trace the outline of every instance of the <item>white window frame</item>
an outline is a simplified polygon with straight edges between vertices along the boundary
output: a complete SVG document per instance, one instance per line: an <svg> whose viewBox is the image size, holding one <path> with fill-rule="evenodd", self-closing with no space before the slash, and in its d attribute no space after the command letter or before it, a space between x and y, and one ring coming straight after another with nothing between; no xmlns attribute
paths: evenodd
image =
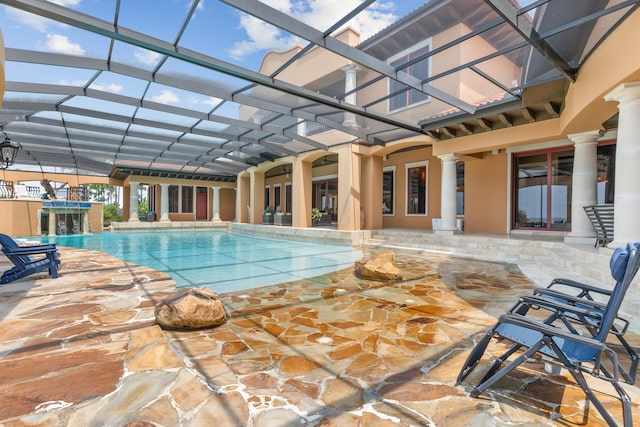
<svg viewBox="0 0 640 427"><path fill-rule="evenodd" d="M422 42L412 46L397 54L391 57L387 60L387 64L391 64L398 59L404 56L406 56L428 46L430 53L432 50L432 38L428 38ZM392 96L387 101L387 114L395 113L427 103L431 101L431 96L427 95L426 99L422 101L406 105L403 107L395 109L391 109ZM432 63L431 58L428 58L428 77L432 76ZM391 95L392 80L387 78L387 94Z"/></svg>
<svg viewBox="0 0 640 427"><path fill-rule="evenodd" d="M392 189L393 187L393 208L391 212L392 213L386 213L386 215L383 211L383 216L387 216L391 217L395 216L395 214L397 210L397 202L396 204L397 196L396 186L397 178L397 174L396 167L394 164L393 166L389 166L383 167L383 175L385 171L386 172L393 172ZM383 197L384 199L384 195L383 193Z"/></svg>
<svg viewBox="0 0 640 427"><path fill-rule="evenodd" d="M405 216L412 217L424 217L428 216L428 206L429 184L429 162L427 159L426 161L414 162L405 164L405 181L404 196L405 202L404 204ZM425 167L425 213L421 214L409 213L408 206L409 201L408 192L409 181L408 176L408 170L417 167Z"/></svg>

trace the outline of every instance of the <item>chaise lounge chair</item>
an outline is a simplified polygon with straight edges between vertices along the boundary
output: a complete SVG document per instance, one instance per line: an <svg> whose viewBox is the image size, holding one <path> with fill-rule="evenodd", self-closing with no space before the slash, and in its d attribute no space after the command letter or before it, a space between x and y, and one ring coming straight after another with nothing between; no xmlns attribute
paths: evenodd
<svg viewBox="0 0 640 427"><path fill-rule="evenodd" d="M613 291L568 279L556 278L545 288L535 288L532 297L524 297L529 304L518 304L513 308L521 315L525 315L530 308L547 310L552 312L544 323L552 324L557 320L562 321L566 327L574 332L579 333L571 324L576 323L584 326L592 336L597 336L607 305L606 300L610 299ZM640 356L624 337L630 323L627 319L617 316L611 326L610 334L616 337L626 352L631 366L626 369L620 367L620 374L628 384L634 384L640 360ZM573 311L567 311L555 310L557 304L567 304L577 309ZM614 251L609 265L612 270L616 268L615 262L619 262ZM544 304L550 300L552 309L548 310ZM540 299L545 300L540 304L536 304Z"/></svg>
<svg viewBox="0 0 640 427"><path fill-rule="evenodd" d="M616 285L608 301L601 312L552 301L535 295L522 297L513 309L500 317L498 323L483 336L471 351L458 376L457 383L461 383L477 366L492 339L496 338L505 343L511 343L510 348L492 363L479 383L470 393L475 398L530 358L537 355L554 365L566 368L609 426L617 426L616 421L600 401L582 374L586 373L610 383L619 395L622 406L624 427L633 426L630 397L619 383L621 370L616 353L606 342L625 294L640 266L640 244L636 243L615 250L610 264L611 273L616 281ZM586 321L583 326L595 335L591 337L580 334L575 325L568 328L565 320L570 319L575 323L592 318L598 318L597 322ZM532 315L535 307L543 307L555 314L535 319ZM518 354L516 358L510 361L511 356ZM559 318L563 322L556 322Z"/></svg>
<svg viewBox="0 0 640 427"><path fill-rule="evenodd" d="M46 244L30 246L19 246L11 237L4 234L0 234L0 245L2 245L2 251L14 265L14 266L3 273L0 279L0 284L6 284L24 277L47 270L52 278L58 278L59 255L55 244ZM42 255L41 257L31 258L36 255Z"/></svg>

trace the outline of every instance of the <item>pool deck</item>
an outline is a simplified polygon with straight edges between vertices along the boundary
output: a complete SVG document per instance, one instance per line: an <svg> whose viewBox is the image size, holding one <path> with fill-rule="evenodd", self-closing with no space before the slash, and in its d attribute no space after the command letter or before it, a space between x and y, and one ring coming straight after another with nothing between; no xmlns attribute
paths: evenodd
<svg viewBox="0 0 640 427"><path fill-rule="evenodd" d="M545 376L542 363L529 363L476 399L469 396L470 384L479 377L475 373L461 386L454 381L476 335L488 328L522 294L530 292L532 284L514 264L492 263L444 254L396 251L397 263L407 274L401 283L389 284L358 279L350 269L315 278L220 296L230 317L226 323L214 329L185 332L162 331L154 322L154 306L173 291L176 284L167 275L145 267L129 264L100 252L62 248L60 278L28 278L0 287L0 426L7 427L30 426L152 426L287 427L300 425L345 427L533 425L542 426L606 426L585 397L568 375ZM605 383L594 379L591 384L616 418L621 419L620 403ZM640 402L640 388L627 386L632 402ZM640 336L628 334L633 346L640 347ZM635 423L640 419L640 406L633 404ZM0 260L2 271L10 266L5 258Z"/></svg>

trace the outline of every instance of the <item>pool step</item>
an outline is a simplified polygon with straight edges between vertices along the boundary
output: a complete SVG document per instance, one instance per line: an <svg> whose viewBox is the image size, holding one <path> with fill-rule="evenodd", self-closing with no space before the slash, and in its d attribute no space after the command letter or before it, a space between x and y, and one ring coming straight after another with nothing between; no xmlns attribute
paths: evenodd
<svg viewBox="0 0 640 427"><path fill-rule="evenodd" d="M487 260L514 263L518 264L524 272L536 285L541 286L555 277L565 277L595 284L607 284L612 281L608 276L608 262L611 251L586 251L582 248L575 248L559 240L531 240L523 238L511 238L503 236L447 235L439 235L429 232L406 230L379 230L373 232L370 240L366 242L367 246L375 247L406 248L438 252Z"/></svg>
<svg viewBox="0 0 640 427"><path fill-rule="evenodd" d="M610 276L609 261L613 250L608 248L595 248L589 245L571 245L558 238L546 240L537 237L461 235L437 235L430 231L420 231L396 229L386 229L371 232L371 238L363 244L369 247L407 249L436 252L491 261L515 263L526 277L536 286L543 287L547 286L553 278L562 277L610 289L614 286L615 282ZM640 274L638 274L626 295L621 311L626 318L640 318ZM640 334L640 324L633 321L629 329Z"/></svg>

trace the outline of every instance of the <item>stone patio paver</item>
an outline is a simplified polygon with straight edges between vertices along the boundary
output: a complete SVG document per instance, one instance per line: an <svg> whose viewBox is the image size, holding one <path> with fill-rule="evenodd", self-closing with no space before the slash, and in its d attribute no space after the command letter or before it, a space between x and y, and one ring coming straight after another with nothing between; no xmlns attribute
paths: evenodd
<svg viewBox="0 0 640 427"><path fill-rule="evenodd" d="M111 426L236 426L267 427L300 425L349 427L518 425L537 426L606 425L592 407L584 416L585 396L568 375L545 376L542 363L527 363L478 398L469 397L469 385L481 375L481 368L459 386L454 381L476 335L487 329L522 294L530 292L531 285L514 265L478 261L434 254L396 253L396 259L407 279L393 285L359 279L348 269L309 280L220 295L231 318L218 328L186 332L163 331L154 323L153 306L174 291L175 283L165 274L142 266L132 265L99 252L61 248L62 268L58 279L32 277L0 287L0 425L4 427ZM592 383L614 415L621 418L620 404L603 383L594 379ZM627 387L634 402L640 401L638 387ZM640 421L640 407L633 405L634 419ZM633 345L639 346L638 336L629 335ZM2 259L0 269L9 267Z"/></svg>

